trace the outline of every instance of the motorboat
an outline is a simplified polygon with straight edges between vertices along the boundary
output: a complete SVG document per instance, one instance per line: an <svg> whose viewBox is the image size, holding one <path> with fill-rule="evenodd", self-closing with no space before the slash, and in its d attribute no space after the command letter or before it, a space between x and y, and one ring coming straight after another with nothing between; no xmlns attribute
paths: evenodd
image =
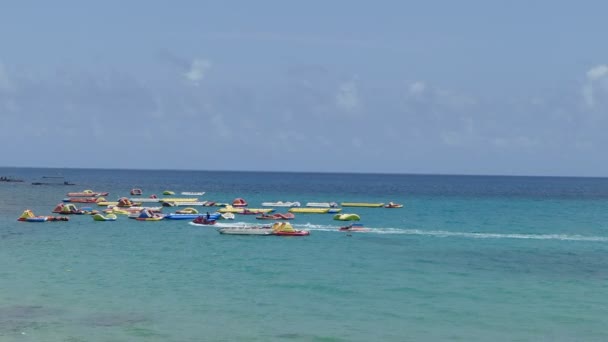
<svg viewBox="0 0 608 342"><path fill-rule="evenodd" d="M274 235L273 229L269 226L255 226L251 227L225 227L218 229L219 234L232 235L256 235L267 236Z"/></svg>
<svg viewBox="0 0 608 342"><path fill-rule="evenodd" d="M24 182L24 180L11 177L12 176L0 176L0 182L20 182L18 183Z"/></svg>
<svg viewBox="0 0 608 342"><path fill-rule="evenodd" d="M277 202L264 202L263 201L262 206L267 207L299 207L301 206L300 202L285 202L279 201Z"/></svg>
<svg viewBox="0 0 608 342"><path fill-rule="evenodd" d="M208 218L205 216L201 216L203 215L199 216L192 221L192 224L199 225L214 225L216 224L217 218L213 217Z"/></svg>
<svg viewBox="0 0 608 342"><path fill-rule="evenodd" d="M403 205L401 204L396 203L392 202L390 202L383 207L388 208L403 208Z"/></svg>
<svg viewBox="0 0 608 342"><path fill-rule="evenodd" d="M165 190L164 192L163 190L163 195L175 195L175 192L169 190Z"/></svg>
<svg viewBox="0 0 608 342"><path fill-rule="evenodd" d="M354 223L347 226L340 227L339 230L340 231L348 231L350 232L355 231L369 231L369 229L364 227L362 224L358 224Z"/></svg>

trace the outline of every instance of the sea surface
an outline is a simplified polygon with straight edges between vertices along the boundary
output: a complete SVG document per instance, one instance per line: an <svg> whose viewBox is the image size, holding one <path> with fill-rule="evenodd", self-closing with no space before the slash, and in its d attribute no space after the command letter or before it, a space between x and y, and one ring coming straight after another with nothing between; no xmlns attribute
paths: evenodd
<svg viewBox="0 0 608 342"><path fill-rule="evenodd" d="M0 183L0 341L337 341L608 341L608 178L581 178L284 173L0 168L0 175L25 179L24 183ZM367 208L345 208L342 212L359 214L370 232L345 234L337 229L345 223L332 220L332 215L297 214L293 225L311 232L309 237L223 236L213 227L196 227L185 221L142 222L121 217L115 222L94 222L90 216L73 216L69 222L24 223L15 221L24 209L31 209L38 215L48 215L69 191L110 191L109 200L124 196L134 187L141 188L145 196L165 190L207 192L199 199L226 202L243 196L254 209L264 201L330 201L403 202L403 209ZM77 185L30 185L45 176L61 176ZM238 216L234 222L222 221L221 225L258 223L253 216Z"/></svg>

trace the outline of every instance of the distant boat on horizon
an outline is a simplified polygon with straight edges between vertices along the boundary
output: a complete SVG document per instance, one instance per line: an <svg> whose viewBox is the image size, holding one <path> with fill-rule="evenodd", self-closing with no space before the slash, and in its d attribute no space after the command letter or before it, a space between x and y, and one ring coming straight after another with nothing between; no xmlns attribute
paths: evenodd
<svg viewBox="0 0 608 342"><path fill-rule="evenodd" d="M0 176L0 182L24 182L24 180L12 177L13 176Z"/></svg>
<svg viewBox="0 0 608 342"><path fill-rule="evenodd" d="M32 185L77 185L75 184L65 180L65 177L61 176L42 176L43 179L60 179L64 181L62 182L50 182L46 181L32 182Z"/></svg>

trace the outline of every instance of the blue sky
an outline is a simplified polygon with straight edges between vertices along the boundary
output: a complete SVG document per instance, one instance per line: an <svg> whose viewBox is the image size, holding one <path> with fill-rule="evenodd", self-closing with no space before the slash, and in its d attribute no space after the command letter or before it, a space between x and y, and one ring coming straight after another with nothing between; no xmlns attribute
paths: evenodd
<svg viewBox="0 0 608 342"><path fill-rule="evenodd" d="M385 1L379 2L323 1L292 2L288 1L107 1L92 3L59 0L54 2L8 1L0 5L0 140L3 147L2 166L14 166L312 171L607 176L608 118L608 45L606 41L608 3L597 1Z"/></svg>

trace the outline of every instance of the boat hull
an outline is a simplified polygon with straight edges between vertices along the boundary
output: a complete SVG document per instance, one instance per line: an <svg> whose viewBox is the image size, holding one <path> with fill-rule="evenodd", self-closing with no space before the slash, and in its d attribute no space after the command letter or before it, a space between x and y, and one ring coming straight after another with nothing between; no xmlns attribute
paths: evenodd
<svg viewBox="0 0 608 342"><path fill-rule="evenodd" d="M232 235L250 235L267 236L274 235L273 229L267 228L252 228L238 227L230 228L222 228L218 229L219 234Z"/></svg>

